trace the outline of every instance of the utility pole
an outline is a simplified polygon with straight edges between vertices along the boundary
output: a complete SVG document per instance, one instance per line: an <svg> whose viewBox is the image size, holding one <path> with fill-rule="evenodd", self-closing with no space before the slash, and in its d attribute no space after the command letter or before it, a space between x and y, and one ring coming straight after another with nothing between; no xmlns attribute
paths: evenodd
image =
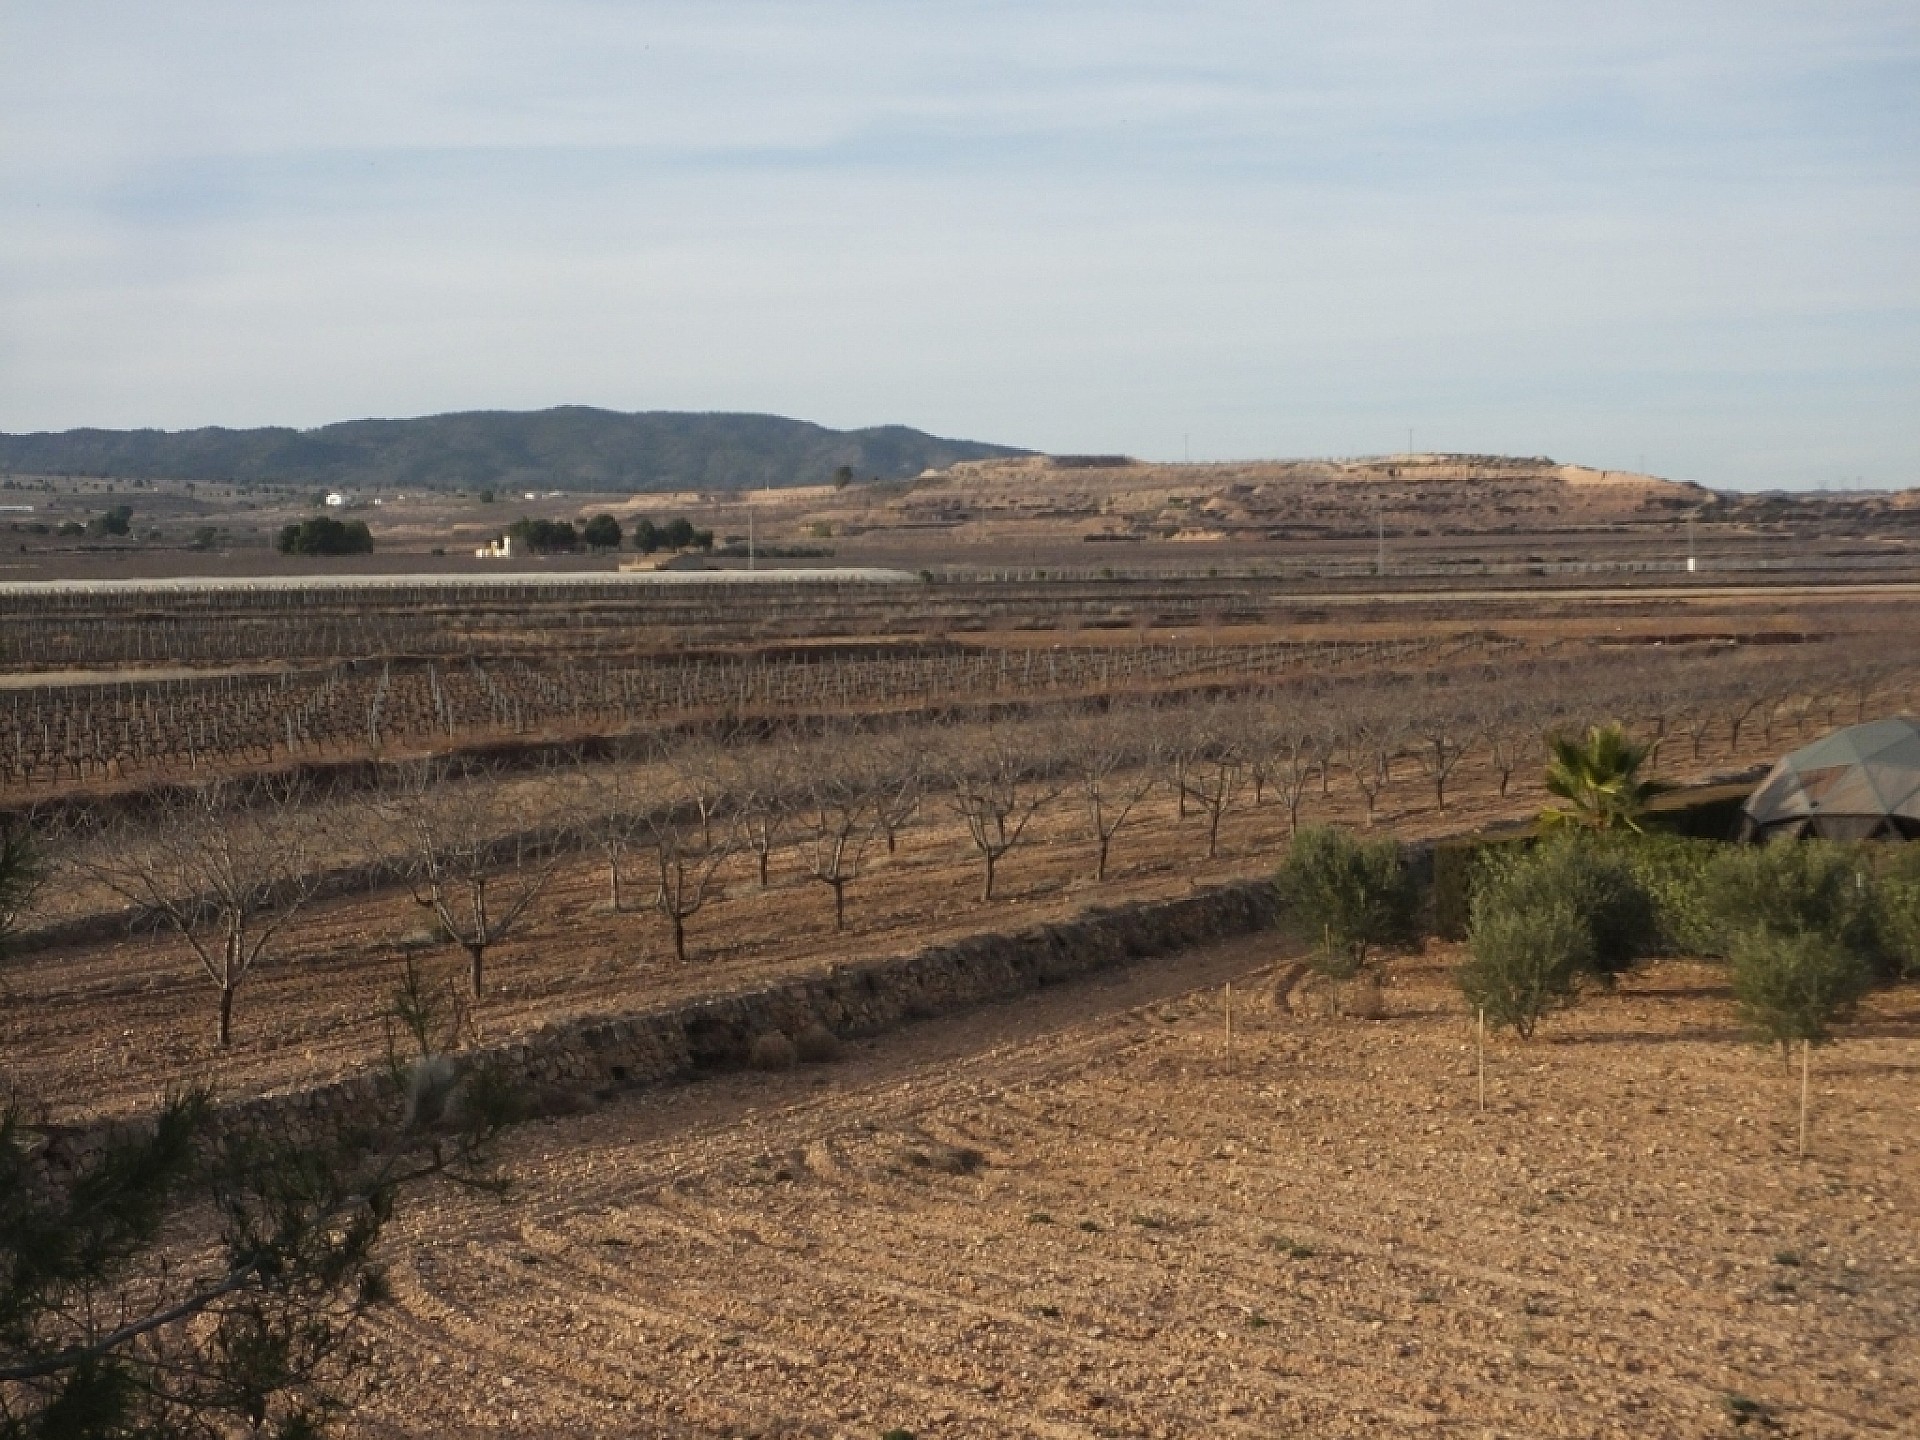
<svg viewBox="0 0 1920 1440"><path fill-rule="evenodd" d="M748 501L749 539L749 573L756 569L755 551L755 518L753 502L750 494Z"/></svg>
<svg viewBox="0 0 1920 1440"><path fill-rule="evenodd" d="M1383 509L1380 502L1376 500L1377 551L1376 558L1376 577L1384 578L1385 569L1384 528Z"/></svg>
<svg viewBox="0 0 1920 1440"><path fill-rule="evenodd" d="M1687 516L1687 555L1686 568L1688 573L1696 573L1698 568L1694 528L1695 514L1690 511Z"/></svg>

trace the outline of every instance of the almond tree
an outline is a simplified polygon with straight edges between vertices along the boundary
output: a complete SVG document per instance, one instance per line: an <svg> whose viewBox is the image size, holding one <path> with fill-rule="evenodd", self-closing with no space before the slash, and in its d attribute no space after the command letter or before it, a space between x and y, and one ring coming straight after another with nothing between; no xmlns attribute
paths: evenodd
<svg viewBox="0 0 1920 1440"><path fill-rule="evenodd" d="M982 901L992 901L999 862L1021 843L1034 816L1062 792L1062 782L1039 772L1031 762L1022 736L1005 727L994 727L973 744L951 744L940 761L950 806L965 823L970 840L983 859Z"/></svg>
<svg viewBox="0 0 1920 1440"><path fill-rule="evenodd" d="M703 826L684 825L665 815L656 814L647 821L648 842L656 864L657 885L651 905L669 924L676 961L687 963L686 922L701 910L716 891L720 869L735 851L738 833L736 828L711 822Z"/></svg>
<svg viewBox="0 0 1920 1440"><path fill-rule="evenodd" d="M1189 754L1178 782L1183 797L1192 800L1207 820L1207 859L1216 858L1220 827L1224 814L1237 796L1246 766L1245 757L1228 711L1215 702L1194 715L1186 748Z"/></svg>
<svg viewBox="0 0 1920 1440"><path fill-rule="evenodd" d="M1111 707L1102 710L1090 709L1068 717L1056 739L1069 781L1086 817L1096 849L1095 882L1105 881L1112 840L1158 780L1149 759L1151 736L1143 714L1138 709Z"/></svg>
<svg viewBox="0 0 1920 1440"><path fill-rule="evenodd" d="M1375 823L1379 796L1389 782L1389 767L1393 748L1388 739L1389 722L1378 706L1362 701L1344 706L1339 719L1339 750L1345 766L1365 804L1366 823L1370 827Z"/></svg>
<svg viewBox="0 0 1920 1440"><path fill-rule="evenodd" d="M413 768L397 791L383 798L379 809L404 858L402 874L414 903L433 914L442 932L468 954L472 995L482 995L486 952L510 935L548 884L565 854L556 836L518 829L522 814L519 800L500 785L500 777L489 768L462 768L442 762L426 762Z"/></svg>
<svg viewBox="0 0 1920 1440"><path fill-rule="evenodd" d="M45 879L46 867L29 818L24 820L0 819L0 954L4 954L6 938L15 930L22 914L28 910Z"/></svg>
<svg viewBox="0 0 1920 1440"><path fill-rule="evenodd" d="M1538 741L1539 732L1529 708L1512 697L1499 697L1495 701L1484 727L1488 764L1497 778L1499 796L1504 800L1508 795L1513 774L1528 763L1531 751Z"/></svg>
<svg viewBox="0 0 1920 1440"><path fill-rule="evenodd" d="M771 854L792 822L797 802L794 792L808 762L807 753L787 746L768 743L746 745L735 759L730 781L735 794L735 813L741 839L754 856L758 887L768 889Z"/></svg>
<svg viewBox="0 0 1920 1440"><path fill-rule="evenodd" d="M187 945L218 994L217 1044L224 1049L231 1044L234 1000L244 979L272 955L276 940L314 894L316 815L302 806L303 792L256 781L214 779L184 790L162 802L157 812L105 828L78 856L80 870L136 907L137 917L157 921Z"/></svg>
<svg viewBox="0 0 1920 1440"><path fill-rule="evenodd" d="M1307 787L1319 767L1315 752L1315 733L1324 723L1322 717L1302 707L1285 716L1276 715L1264 726L1262 763L1267 782L1288 812L1290 836L1299 833L1300 813Z"/></svg>
<svg viewBox="0 0 1920 1440"><path fill-rule="evenodd" d="M896 854L898 833L914 818L925 796L928 777L928 759L924 736L906 730L896 729L866 736L859 743L858 756L868 771L868 785L873 798L875 821L883 837L888 855Z"/></svg>
<svg viewBox="0 0 1920 1440"><path fill-rule="evenodd" d="M1437 809L1444 814L1446 807L1446 786L1451 775L1479 737L1482 728L1467 712L1460 696L1438 695L1421 707L1411 726L1419 744L1416 752L1422 769L1433 781Z"/></svg>
<svg viewBox="0 0 1920 1440"><path fill-rule="evenodd" d="M605 765L579 764L573 779L571 798L585 817L581 829L600 852L607 866L607 905L614 913L624 912L624 865L633 852L644 844L645 822L642 812L652 795L634 768L616 761Z"/></svg>
<svg viewBox="0 0 1920 1440"><path fill-rule="evenodd" d="M687 962L686 923L717 893L720 870L737 851L741 832L735 818L732 792L728 791L715 750L702 745L684 751L669 763L674 776L671 807L650 811L646 822L647 842L654 856L658 883L651 905L670 926L676 961Z"/></svg>
<svg viewBox="0 0 1920 1440"><path fill-rule="evenodd" d="M807 786L805 802L796 819L802 833L801 850L810 878L831 888L834 901L834 929L843 931L845 886L858 876L861 862L877 827L876 802L871 773L843 752L838 757L823 757Z"/></svg>

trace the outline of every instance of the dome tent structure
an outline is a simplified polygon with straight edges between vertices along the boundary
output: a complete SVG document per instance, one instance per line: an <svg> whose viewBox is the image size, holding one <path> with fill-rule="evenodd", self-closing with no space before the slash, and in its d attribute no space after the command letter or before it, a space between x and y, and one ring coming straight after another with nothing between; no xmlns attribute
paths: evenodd
<svg viewBox="0 0 1920 1440"><path fill-rule="evenodd" d="M1742 839L1767 840L1779 837L1816 837L1840 841L1871 839L1920 839L1920 724L1908 718L1893 718L1845 728L1782 758L1743 806Z"/></svg>

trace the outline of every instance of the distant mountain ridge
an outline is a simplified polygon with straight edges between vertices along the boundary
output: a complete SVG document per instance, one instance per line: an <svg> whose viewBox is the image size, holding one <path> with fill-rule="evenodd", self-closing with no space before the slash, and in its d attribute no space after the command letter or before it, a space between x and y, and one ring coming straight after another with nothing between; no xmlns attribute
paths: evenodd
<svg viewBox="0 0 1920 1440"><path fill-rule="evenodd" d="M731 490L829 483L842 465L861 478L901 479L964 461L1032 454L1017 448L937 437L900 425L841 431L773 415L666 412L624 413L576 405L529 412L477 411L407 419L346 421L311 429L211 427L184 431L86 429L0 436L0 473L311 485L332 488L435 488L530 487L576 491Z"/></svg>

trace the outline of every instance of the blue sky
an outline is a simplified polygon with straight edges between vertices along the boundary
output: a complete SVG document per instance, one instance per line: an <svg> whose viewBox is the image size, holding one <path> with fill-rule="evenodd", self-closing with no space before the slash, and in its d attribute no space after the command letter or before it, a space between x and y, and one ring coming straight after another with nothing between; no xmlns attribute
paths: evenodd
<svg viewBox="0 0 1920 1440"><path fill-rule="evenodd" d="M229 3L0 0L0 427L253 425L557 404L779 412L842 427L890 422L1048 449L1227 459L1428 448L1537 454L1741 487L1920 484L1920 7L1902 3L1202 3L532 0Z"/></svg>

